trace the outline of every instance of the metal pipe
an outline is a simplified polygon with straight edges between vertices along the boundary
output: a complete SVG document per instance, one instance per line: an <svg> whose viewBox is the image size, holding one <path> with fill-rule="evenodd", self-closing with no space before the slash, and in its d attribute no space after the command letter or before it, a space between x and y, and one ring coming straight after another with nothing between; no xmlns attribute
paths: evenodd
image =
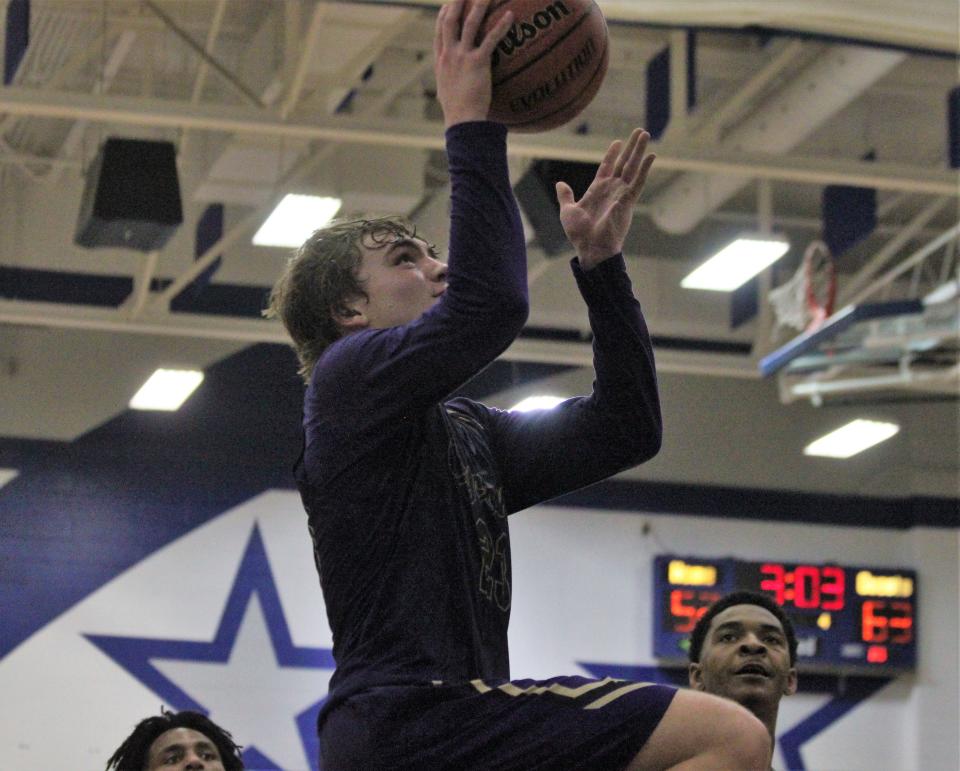
<svg viewBox="0 0 960 771"><path fill-rule="evenodd" d="M823 223L821 219L813 217L794 216L780 212L774 215L772 221L774 227L801 229L822 232ZM756 219L755 215L745 212L737 212L717 210L706 216L707 221L728 222L750 226ZM900 232L906 226L895 224L878 224L873 232L879 236L892 236ZM943 231L939 228L924 227L912 234L912 238L920 239L925 238L934 238ZM640 204L636 209L636 214L646 214L650 209L644 204Z"/></svg>
<svg viewBox="0 0 960 771"><path fill-rule="evenodd" d="M152 300L151 304L155 309L168 307L174 297L213 263L222 252L233 244L262 219L267 207L260 207L249 213L218 240L211 245L184 271L167 287ZM275 205L276 201L271 199L270 205Z"/></svg>
<svg viewBox="0 0 960 771"><path fill-rule="evenodd" d="M672 139L680 139L686 134L688 118L688 44L687 30L672 30L669 35L670 111L670 121L668 127L668 136Z"/></svg>
<svg viewBox="0 0 960 771"><path fill-rule="evenodd" d="M157 264L160 252L156 249L147 253L143 261L142 269L134 278L134 289L125 306L129 309L130 318L136 318L142 313L149 293L150 286Z"/></svg>
<svg viewBox="0 0 960 771"><path fill-rule="evenodd" d="M947 383L960 377L960 364L941 372L918 372L910 371L898 374L829 381L813 381L791 384L790 391L792 396L802 398L811 398L848 391L881 389L896 386L927 384L942 382Z"/></svg>

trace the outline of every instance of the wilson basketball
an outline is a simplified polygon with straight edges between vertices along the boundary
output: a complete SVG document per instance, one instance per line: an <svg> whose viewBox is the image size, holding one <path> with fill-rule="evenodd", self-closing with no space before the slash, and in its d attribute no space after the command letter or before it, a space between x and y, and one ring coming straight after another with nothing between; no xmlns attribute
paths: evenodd
<svg viewBox="0 0 960 771"><path fill-rule="evenodd" d="M489 118L517 132L539 132L558 127L573 119L590 103L600 88L607 70L609 57L606 21L594 0L493 0L482 27L481 36L508 8L515 16L508 34L497 44L492 57L493 93Z"/></svg>

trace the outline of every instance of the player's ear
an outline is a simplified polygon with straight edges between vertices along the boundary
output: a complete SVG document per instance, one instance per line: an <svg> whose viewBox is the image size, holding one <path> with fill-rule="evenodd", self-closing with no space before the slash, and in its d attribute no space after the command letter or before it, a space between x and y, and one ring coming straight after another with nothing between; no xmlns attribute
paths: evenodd
<svg viewBox="0 0 960 771"><path fill-rule="evenodd" d="M702 672L702 667L700 663L690 662L688 669L688 676L690 688L700 691L704 691L705 687L703 683Z"/></svg>
<svg viewBox="0 0 960 771"><path fill-rule="evenodd" d="M788 677L784 689L784 695L788 696L792 695L797 691L798 681L797 671L795 668L791 668L788 673Z"/></svg>
<svg viewBox="0 0 960 771"><path fill-rule="evenodd" d="M366 299L361 297L351 301L341 303L341 304L331 307L330 312L339 327L343 329L347 333L367 328L369 325L369 320L364 311L366 304Z"/></svg>

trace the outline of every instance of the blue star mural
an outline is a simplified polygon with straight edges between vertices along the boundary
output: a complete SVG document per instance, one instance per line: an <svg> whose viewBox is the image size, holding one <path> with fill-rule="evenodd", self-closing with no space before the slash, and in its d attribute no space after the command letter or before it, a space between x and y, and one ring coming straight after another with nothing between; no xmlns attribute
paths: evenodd
<svg viewBox="0 0 960 771"><path fill-rule="evenodd" d="M158 639L88 634L87 639L175 710L193 709L209 715L216 721L233 699L249 705L267 690L285 700L291 714L278 716L275 701L263 705L263 710L246 710L255 713L257 722L248 727L222 723L244 744L243 759L249 769L283 769L278 756L287 757L306 757L314 770L318 769L319 745L315 725L325 687L318 686L306 675L310 671L335 669L331 649L294 646L258 527L253 527L213 640L208 642L178 639ZM278 744L285 727L302 745L291 754L291 747ZM283 721L280 731L272 721ZM264 648L272 648L272 658Z"/></svg>

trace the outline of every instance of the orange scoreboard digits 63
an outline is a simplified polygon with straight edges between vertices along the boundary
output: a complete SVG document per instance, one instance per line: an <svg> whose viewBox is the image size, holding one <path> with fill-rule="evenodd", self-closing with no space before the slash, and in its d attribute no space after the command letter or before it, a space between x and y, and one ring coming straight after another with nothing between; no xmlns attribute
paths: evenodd
<svg viewBox="0 0 960 771"><path fill-rule="evenodd" d="M660 555L654 559L654 655L665 662L686 662L690 634L696 623L711 604L730 592L745 590L766 594L781 606L794 625L798 640L798 668L805 671L875 673L910 670L916 667L917 611L917 579L914 569L867 567L772 561L743 561L739 559Z"/></svg>

